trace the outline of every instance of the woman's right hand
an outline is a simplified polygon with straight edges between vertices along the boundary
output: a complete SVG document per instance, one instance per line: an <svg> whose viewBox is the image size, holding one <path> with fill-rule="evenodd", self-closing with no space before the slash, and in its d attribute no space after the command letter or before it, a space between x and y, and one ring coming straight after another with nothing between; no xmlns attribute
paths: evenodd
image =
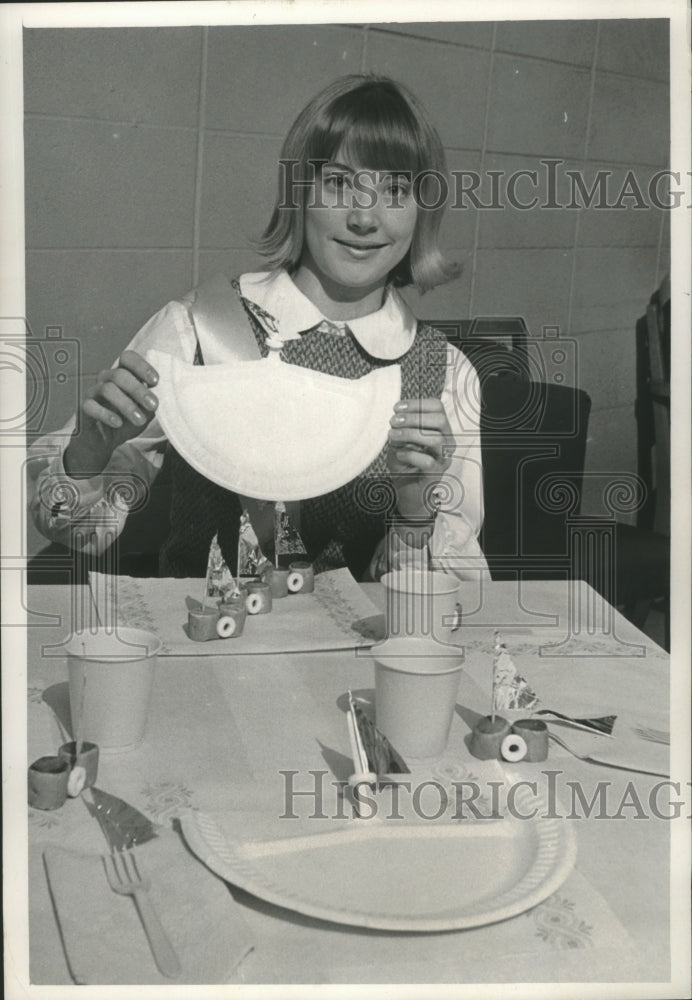
<svg viewBox="0 0 692 1000"><path fill-rule="evenodd" d="M152 420L158 405L158 398L149 390L158 383L158 372L136 351L126 350L121 356L116 367L101 372L95 384L89 388L80 406L78 426L63 456L65 471L73 478L88 478L101 472L117 447L140 433Z"/></svg>

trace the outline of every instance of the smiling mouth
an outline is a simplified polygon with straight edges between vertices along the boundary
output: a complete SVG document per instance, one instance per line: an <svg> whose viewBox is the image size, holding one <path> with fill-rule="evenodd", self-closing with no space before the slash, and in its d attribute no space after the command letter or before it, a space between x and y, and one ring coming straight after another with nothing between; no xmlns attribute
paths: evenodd
<svg viewBox="0 0 692 1000"><path fill-rule="evenodd" d="M338 244L350 250L363 251L381 249L388 245L385 243L361 243L335 239Z"/></svg>

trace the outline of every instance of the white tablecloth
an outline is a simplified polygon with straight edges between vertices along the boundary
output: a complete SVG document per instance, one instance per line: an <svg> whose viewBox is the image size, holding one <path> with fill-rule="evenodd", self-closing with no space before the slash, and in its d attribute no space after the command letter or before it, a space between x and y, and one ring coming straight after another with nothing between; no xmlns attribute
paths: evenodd
<svg viewBox="0 0 692 1000"><path fill-rule="evenodd" d="M526 779L544 783L550 769L562 799L569 801L575 782L589 801L600 782L606 782L606 811L619 819L593 815L572 820L578 843L577 866L558 892L527 913L493 926L446 934L401 935L346 929L283 910L234 890L256 945L238 971L238 983L432 983L661 982L670 979L669 932L670 822L651 815L648 797L661 778L582 761L552 743L547 763L523 765ZM349 775L350 753L343 713L337 705L347 689L373 694L373 661L355 650L256 656L166 657L159 660L146 740L135 752L102 756L98 783L164 825L189 808L211 813L246 806L249 789L276 802L286 787L281 771L323 769L342 779ZM466 663L449 747L437 774L466 774L474 764L465 743L469 712L487 714L493 630L500 628L520 667L547 706L574 712L641 712L644 706L660 718L668 710L668 656L581 585L551 582L499 583L469 589L464 598ZM29 590L31 621L51 623L31 628L29 658L29 760L53 752L65 738L66 664L52 649L69 631L72 618L69 589L38 587ZM102 850L99 830L78 799L55 812L29 811L31 956L32 982L48 984L70 983L55 917L48 896L41 852L50 843ZM623 805L633 789L647 812L646 821L636 816L636 807ZM382 607L380 587L371 585L367 595Z"/></svg>

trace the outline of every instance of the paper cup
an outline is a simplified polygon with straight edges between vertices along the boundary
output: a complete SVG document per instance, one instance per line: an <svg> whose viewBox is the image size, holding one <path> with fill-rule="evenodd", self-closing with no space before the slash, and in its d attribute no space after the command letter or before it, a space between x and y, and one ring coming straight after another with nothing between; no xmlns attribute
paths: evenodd
<svg viewBox="0 0 692 1000"><path fill-rule="evenodd" d="M449 642L452 635L452 628L458 623L460 610L458 606L461 581L457 578L441 572L433 571L403 570L385 574L381 581L386 590L386 604L385 617L387 637L427 637L442 642Z"/></svg>
<svg viewBox="0 0 692 1000"><path fill-rule="evenodd" d="M156 636L143 630L131 628L120 628L116 633L104 631L77 633L66 644L68 664L70 699L73 729L82 712L82 738L98 745L102 752L124 752L135 748L143 740L150 699L155 665L161 642Z"/></svg>
<svg viewBox="0 0 692 1000"><path fill-rule="evenodd" d="M463 661L461 650L453 651L428 638L391 638L371 650L375 659L376 725L405 760L434 761L442 755L446 747L454 711Z"/></svg>

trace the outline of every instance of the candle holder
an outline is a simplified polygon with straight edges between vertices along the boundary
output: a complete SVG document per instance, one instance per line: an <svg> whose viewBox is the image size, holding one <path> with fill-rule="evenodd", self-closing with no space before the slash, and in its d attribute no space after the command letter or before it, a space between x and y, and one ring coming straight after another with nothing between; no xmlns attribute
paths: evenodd
<svg viewBox="0 0 692 1000"><path fill-rule="evenodd" d="M315 585L315 577L314 570L311 563L306 561L292 561L289 566L288 588L291 593L313 593Z"/></svg>
<svg viewBox="0 0 692 1000"><path fill-rule="evenodd" d="M218 635L223 638L237 638L242 634L247 614L246 603L246 594L242 593L233 598L223 600L219 605L219 619L216 626Z"/></svg>
<svg viewBox="0 0 692 1000"><path fill-rule="evenodd" d="M526 745L526 754L524 758L527 762L541 762L547 759L549 739L547 724L541 720L532 718L528 718L514 722L512 729L513 733L522 738Z"/></svg>
<svg viewBox="0 0 692 1000"><path fill-rule="evenodd" d="M288 596L289 590L288 584L290 573L288 569L277 567L273 567L266 581L269 585L272 596L275 599L283 598Z"/></svg>
<svg viewBox="0 0 692 1000"><path fill-rule="evenodd" d="M253 615L270 613L272 609L272 593L269 584L261 581L252 581L246 584L247 593L246 606L248 614Z"/></svg>
<svg viewBox="0 0 692 1000"><path fill-rule="evenodd" d="M203 642L208 641L217 637L216 627L219 616L219 611L217 607L213 607L191 611L188 614L188 634L191 639L196 642Z"/></svg>
<svg viewBox="0 0 692 1000"><path fill-rule="evenodd" d="M61 745L57 755L68 763L70 771L77 766L83 767L85 771L84 787L90 787L96 783L98 773L99 753L99 748L96 744L89 742L82 742L79 754L76 753L76 742L72 741Z"/></svg>
<svg viewBox="0 0 692 1000"><path fill-rule="evenodd" d="M67 790L70 768L68 762L60 756L44 756L33 762L28 769L28 802L31 807L42 810L54 810L60 808L65 802L67 798Z"/></svg>
<svg viewBox="0 0 692 1000"><path fill-rule="evenodd" d="M510 723L505 719L499 716L487 716L480 719L473 729L469 748L472 755L478 759L485 760L493 759L498 760L501 756L501 748L504 740L510 734L511 728Z"/></svg>

